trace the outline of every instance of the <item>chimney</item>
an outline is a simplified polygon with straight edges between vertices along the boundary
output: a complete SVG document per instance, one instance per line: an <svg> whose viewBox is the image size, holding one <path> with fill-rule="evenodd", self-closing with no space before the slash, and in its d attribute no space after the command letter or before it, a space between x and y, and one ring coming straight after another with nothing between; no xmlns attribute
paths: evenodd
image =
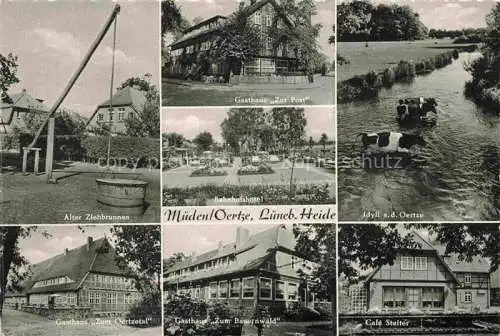
<svg viewBox="0 0 500 336"><path fill-rule="evenodd" d="M22 92L25 93L26 91L25 87L24 89L23 87Z"/></svg>
<svg viewBox="0 0 500 336"><path fill-rule="evenodd" d="M242 246L248 242L250 234L249 235L249 230L242 227L238 227L236 230L236 248L238 248Z"/></svg>
<svg viewBox="0 0 500 336"><path fill-rule="evenodd" d="M67 249L69 248L65 248L64 253L65 256L68 255L69 250Z"/></svg>
<svg viewBox="0 0 500 336"><path fill-rule="evenodd" d="M90 246L91 247L93 242L93 238L89 236L87 239L87 250L90 250Z"/></svg>
<svg viewBox="0 0 500 336"><path fill-rule="evenodd" d="M196 259L196 252L192 251L194 252L192 252L190 257L191 261L195 261Z"/></svg>
<svg viewBox="0 0 500 336"><path fill-rule="evenodd" d="M218 254L222 254L223 246L223 245L222 241L219 241L218 244Z"/></svg>

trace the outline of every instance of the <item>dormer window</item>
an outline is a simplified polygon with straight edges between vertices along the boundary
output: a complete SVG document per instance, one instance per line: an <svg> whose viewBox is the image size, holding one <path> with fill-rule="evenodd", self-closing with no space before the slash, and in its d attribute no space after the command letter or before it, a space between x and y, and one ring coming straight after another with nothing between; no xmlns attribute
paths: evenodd
<svg viewBox="0 0 500 336"><path fill-rule="evenodd" d="M467 284L471 284L472 280L471 282L471 275L470 273L466 273L464 276L464 283Z"/></svg>
<svg viewBox="0 0 500 336"><path fill-rule="evenodd" d="M415 257L415 270L427 270L427 257Z"/></svg>
<svg viewBox="0 0 500 336"><path fill-rule="evenodd" d="M401 259L401 270L413 270L413 257L409 256L402 256Z"/></svg>

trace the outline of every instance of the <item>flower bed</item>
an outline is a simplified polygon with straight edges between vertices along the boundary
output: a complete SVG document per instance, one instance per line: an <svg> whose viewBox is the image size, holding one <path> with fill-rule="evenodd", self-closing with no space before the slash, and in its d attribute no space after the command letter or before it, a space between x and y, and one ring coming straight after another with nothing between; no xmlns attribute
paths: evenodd
<svg viewBox="0 0 500 336"><path fill-rule="evenodd" d="M258 197L262 200L260 205L290 205L299 204L303 205L314 204L336 204L335 196L330 191L331 185L325 184L323 185L306 185L296 186L291 193L288 185L251 185L247 186L229 185L206 185L189 188L168 188L163 190L163 206L206 205L207 200L217 197L224 197L228 198L233 197L249 198Z"/></svg>
<svg viewBox="0 0 500 336"><path fill-rule="evenodd" d="M274 171L270 166L261 164L260 166L247 165L240 168L237 173L239 175L251 175L268 174L272 174L275 172Z"/></svg>
<svg viewBox="0 0 500 336"><path fill-rule="evenodd" d="M214 168L207 167L203 167L194 171L190 174L190 177L194 177L213 176L226 176L227 172L226 171Z"/></svg>

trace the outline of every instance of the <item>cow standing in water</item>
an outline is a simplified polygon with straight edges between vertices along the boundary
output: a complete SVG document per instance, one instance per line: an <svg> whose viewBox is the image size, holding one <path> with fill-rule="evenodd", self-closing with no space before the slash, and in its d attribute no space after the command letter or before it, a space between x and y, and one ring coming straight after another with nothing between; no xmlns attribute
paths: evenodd
<svg viewBox="0 0 500 336"><path fill-rule="evenodd" d="M360 133L363 146L363 151L367 154L398 153L410 153L410 148L416 145L425 146L425 141L421 135L393 132L381 132L377 133Z"/></svg>

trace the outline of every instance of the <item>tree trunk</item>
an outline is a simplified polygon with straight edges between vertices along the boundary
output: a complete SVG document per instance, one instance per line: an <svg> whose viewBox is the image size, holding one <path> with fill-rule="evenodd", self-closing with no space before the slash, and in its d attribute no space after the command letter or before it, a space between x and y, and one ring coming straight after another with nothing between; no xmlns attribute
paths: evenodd
<svg viewBox="0 0 500 336"><path fill-rule="evenodd" d="M14 255L15 250L17 243L20 231L20 226L14 226L12 227L5 227L6 232L3 243L3 253L0 257L1 258L0 263L0 316L2 315L5 293L7 282L7 278L9 271Z"/></svg>
<svg viewBox="0 0 500 336"><path fill-rule="evenodd" d="M292 195L294 191L293 188L293 178L295 162L296 158L295 157L295 153L296 151L294 145L292 148L292 164L290 178L289 184L290 192L290 196Z"/></svg>

